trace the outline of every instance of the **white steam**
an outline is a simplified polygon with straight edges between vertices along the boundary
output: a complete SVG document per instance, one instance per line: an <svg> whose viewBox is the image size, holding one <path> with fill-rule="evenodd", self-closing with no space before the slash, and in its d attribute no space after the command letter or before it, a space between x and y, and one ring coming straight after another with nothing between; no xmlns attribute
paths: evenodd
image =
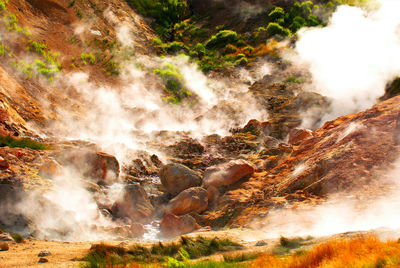
<svg viewBox="0 0 400 268"><path fill-rule="evenodd" d="M210 79L201 72L194 63L190 63L187 57L178 57L155 59L144 58L140 61L149 68L159 68L166 62L172 63L179 68L188 90L198 96L197 104L191 106L167 104L162 98L162 81L154 74L146 72L133 64L125 66L127 71L121 76L126 85L113 88L109 86L99 86L89 82L88 75L83 73L72 73L66 78L83 99L82 106L82 113L79 118L72 116L71 111L59 106L59 112L64 120L55 123L52 127L58 135L72 139L89 140L99 145L104 151L116 155L119 160L123 160L127 150L146 150L145 142L151 140L151 133L161 131L184 131L193 136L198 137L209 134L215 134L225 135L229 133L230 128L245 124L251 119L266 120L267 116L265 112L248 92L248 86L244 83L222 79Z"/></svg>
<svg viewBox="0 0 400 268"><path fill-rule="evenodd" d="M386 84L400 74L400 18L397 11L400 7L400 1L380 0L380 9L373 11L367 11L356 7L340 6L333 15L327 27L305 29L299 33L300 38L296 45L296 49L300 62L309 65L313 78L313 87L322 94L333 99L332 112L323 121L329 120L342 115L359 111L375 104L378 98L383 95Z"/></svg>
<svg viewBox="0 0 400 268"><path fill-rule="evenodd" d="M112 239L113 235L105 231L114 225L111 220L104 217L100 212L96 202L93 197L93 194L86 190L81 177L78 173L69 169L64 169L62 174L53 179L53 184L50 190L46 193L32 192L30 195L17 205L16 211L24 215L34 224L35 236L41 239L52 239L74 241L92 241L106 239Z"/></svg>
<svg viewBox="0 0 400 268"><path fill-rule="evenodd" d="M247 240L258 240L264 238L276 238L282 236L327 236L340 233L356 231L365 231L376 230L382 228L390 228L392 235L396 234L392 231L400 231L400 217L398 213L400 206L400 160L394 163L394 168L385 174L375 179L379 179L379 185L371 186L370 191L342 193L331 195L325 202L314 205L304 203L293 208L286 208L274 210L268 213L266 218L254 222L249 226L259 231L258 237L248 237ZM300 164L292 174L297 175L304 170L305 164ZM363 126L357 125L351 125L345 132L347 133Z"/></svg>

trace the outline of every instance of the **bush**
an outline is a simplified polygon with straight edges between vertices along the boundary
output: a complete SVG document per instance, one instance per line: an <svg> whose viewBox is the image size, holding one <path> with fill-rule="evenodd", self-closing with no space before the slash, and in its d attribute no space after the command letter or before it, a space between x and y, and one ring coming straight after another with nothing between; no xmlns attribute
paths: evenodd
<svg viewBox="0 0 400 268"><path fill-rule="evenodd" d="M9 0L3 0L1 1L0 2L0 11L6 10L7 9L6 5L7 7L8 1Z"/></svg>
<svg viewBox="0 0 400 268"><path fill-rule="evenodd" d="M291 34L290 30L286 29L277 23L272 22L270 23L269 23L266 29L267 34L270 36L278 35L286 37L289 37Z"/></svg>
<svg viewBox="0 0 400 268"><path fill-rule="evenodd" d="M45 57L46 55L46 51L47 45L42 43L31 40L29 40L29 44L28 49L29 50L33 51L32 50L37 53Z"/></svg>
<svg viewBox="0 0 400 268"><path fill-rule="evenodd" d="M231 44L229 44L225 46L225 50L224 52L225 54L229 54L236 53L238 50L238 48Z"/></svg>
<svg viewBox="0 0 400 268"><path fill-rule="evenodd" d="M205 44L206 49L219 49L224 47L228 44L235 44L238 40L239 39L237 34L235 31L227 30L222 30L215 35L210 38Z"/></svg>
<svg viewBox="0 0 400 268"><path fill-rule="evenodd" d="M96 63L96 59L94 55L91 53L87 54L85 53L81 53L80 58L84 64L85 65L87 65L88 62L93 65L94 64Z"/></svg>
<svg viewBox="0 0 400 268"><path fill-rule="evenodd" d="M13 238L15 242L20 243L26 242L25 241L25 240L20 234L16 233L10 233L11 237Z"/></svg>
<svg viewBox="0 0 400 268"><path fill-rule="evenodd" d="M181 42L173 41L173 42L166 44L162 45L162 48L168 53L189 52L189 49L185 44Z"/></svg>
<svg viewBox="0 0 400 268"><path fill-rule="evenodd" d="M4 45L2 44L0 44L0 56L4 56L6 53L7 52Z"/></svg>
<svg viewBox="0 0 400 268"><path fill-rule="evenodd" d="M271 20L275 22L280 19L283 19L285 15L285 10L284 12L283 8L279 7L275 7L268 15L268 16Z"/></svg>
<svg viewBox="0 0 400 268"><path fill-rule="evenodd" d="M174 24L184 19L187 15L189 6L187 0L127 0L130 5L143 15L154 18L157 24L161 25L163 27L169 28Z"/></svg>
<svg viewBox="0 0 400 268"><path fill-rule="evenodd" d="M173 94L165 99L168 102L176 104L180 103L184 98L193 94L186 89L185 83L184 79L177 66L170 63L167 63L162 65L161 69L154 69L154 73L158 75L162 79L167 90L169 94Z"/></svg>

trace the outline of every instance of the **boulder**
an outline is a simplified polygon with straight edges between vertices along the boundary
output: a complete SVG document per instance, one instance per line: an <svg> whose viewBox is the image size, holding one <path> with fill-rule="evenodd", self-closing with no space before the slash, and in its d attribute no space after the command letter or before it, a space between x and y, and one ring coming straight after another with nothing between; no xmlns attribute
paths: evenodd
<svg viewBox="0 0 400 268"><path fill-rule="evenodd" d="M40 251L38 255L38 257L44 257L52 255L52 253L48 250L42 250L44 251Z"/></svg>
<svg viewBox="0 0 400 268"><path fill-rule="evenodd" d="M157 155L151 155L145 152L142 152L138 153L137 158L132 160L132 161L128 166L123 168L125 172L126 173L130 175L135 177L148 176L156 175L160 172L159 171L162 166L162 162L160 160Z"/></svg>
<svg viewBox="0 0 400 268"><path fill-rule="evenodd" d="M207 209L208 203L208 195L207 191L203 188L199 187L194 187L185 190L178 195L170 201L167 207L166 212L168 214L183 215L191 212L195 212L200 213Z"/></svg>
<svg viewBox="0 0 400 268"><path fill-rule="evenodd" d="M227 186L233 184L241 179L245 177L253 174L255 170L251 164L244 160L238 159L240 160L233 160L227 163L212 167L206 169L204 175L204 184L207 188L211 186L218 187L223 186Z"/></svg>
<svg viewBox="0 0 400 268"><path fill-rule="evenodd" d="M170 238L178 236L189 233L194 231L200 227L196 222L196 220L191 216L187 214L182 216L178 216L171 214L166 214L160 224L161 231L161 235L166 238Z"/></svg>
<svg viewBox="0 0 400 268"><path fill-rule="evenodd" d="M130 224L130 229L131 233L134 238L140 238L144 236L145 232L146 232L144 227L141 223L137 223L135 222Z"/></svg>
<svg viewBox="0 0 400 268"><path fill-rule="evenodd" d="M161 182L164 187L166 192L174 196L178 194L186 189L193 187L200 186L202 181L200 176L195 172L185 166L178 164L167 164L160 170L159 175Z"/></svg>
<svg viewBox="0 0 400 268"><path fill-rule="evenodd" d="M304 141L309 139L313 137L312 131L304 129L294 128L295 129L291 129L289 133L289 138L288 143L295 146L298 145Z"/></svg>
<svg viewBox="0 0 400 268"><path fill-rule="evenodd" d="M7 233L4 233L0 234L0 241L14 241L14 240L11 236L11 235Z"/></svg>
<svg viewBox="0 0 400 268"><path fill-rule="evenodd" d="M98 183L103 184L113 184L117 180L119 176L120 168L119 163L115 156L100 152L96 152L92 157L91 162L91 168L88 172L89 177L93 178L98 180Z"/></svg>
<svg viewBox="0 0 400 268"><path fill-rule="evenodd" d="M56 160L64 166L70 165L78 171L82 173L82 175L93 180L97 183L103 185L109 185L114 183L118 179L120 171L120 166L118 161L115 156L111 155L101 152L97 152L92 150L86 149L71 149L66 151L64 150L57 153L55 155Z"/></svg>
<svg viewBox="0 0 400 268"><path fill-rule="evenodd" d="M61 175L62 173L62 168L60 164L56 161L53 159L47 159L41 166L39 169L39 176L41 176L43 178L53 178Z"/></svg>
<svg viewBox="0 0 400 268"><path fill-rule="evenodd" d="M40 258L38 262L41 263L48 263L49 262L47 258L42 258L44 257Z"/></svg>
<svg viewBox="0 0 400 268"><path fill-rule="evenodd" d="M122 218L127 217L134 221L140 222L145 224L150 222L151 219L154 212L154 209L151 203L145 190L138 184L130 184L125 186L122 196L113 204L112 209L112 214L116 217Z"/></svg>
<svg viewBox="0 0 400 268"><path fill-rule="evenodd" d="M0 251L8 251L9 249L9 245L8 244L4 242L0 242Z"/></svg>
<svg viewBox="0 0 400 268"><path fill-rule="evenodd" d="M9 164L7 160L4 159L4 158L0 156L0 169L5 169L9 168Z"/></svg>

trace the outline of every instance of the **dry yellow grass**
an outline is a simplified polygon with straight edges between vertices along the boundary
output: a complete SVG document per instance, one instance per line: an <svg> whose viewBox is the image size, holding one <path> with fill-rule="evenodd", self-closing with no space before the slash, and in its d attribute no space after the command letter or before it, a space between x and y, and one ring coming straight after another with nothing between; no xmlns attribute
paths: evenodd
<svg viewBox="0 0 400 268"><path fill-rule="evenodd" d="M310 251L304 254L295 254L291 256L283 257L267 255L262 256L252 263L251 267L290 268L315 268L319 267L330 268L355 267L400 267L400 243L395 241L383 242L372 236L348 240L338 240L332 241L316 246Z"/></svg>

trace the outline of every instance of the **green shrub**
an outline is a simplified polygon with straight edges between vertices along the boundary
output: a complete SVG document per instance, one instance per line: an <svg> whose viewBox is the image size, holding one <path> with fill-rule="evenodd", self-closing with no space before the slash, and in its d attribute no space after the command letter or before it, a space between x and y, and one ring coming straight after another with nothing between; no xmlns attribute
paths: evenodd
<svg viewBox="0 0 400 268"><path fill-rule="evenodd" d="M229 44L225 46L224 54L225 52L225 54L229 54L236 53L238 49L238 48L231 44Z"/></svg>
<svg viewBox="0 0 400 268"><path fill-rule="evenodd" d="M0 44L0 55L3 56L7 53L5 52L7 52L5 47L4 44Z"/></svg>
<svg viewBox="0 0 400 268"><path fill-rule="evenodd" d="M163 41L159 38L154 38L153 40L153 44L157 46L161 46L163 43Z"/></svg>
<svg viewBox="0 0 400 268"><path fill-rule="evenodd" d="M44 62L38 59L37 58L34 62L35 64L36 70L42 75L48 78L49 81L53 81L55 75L60 72L60 71L57 66L52 64L48 65Z"/></svg>
<svg viewBox="0 0 400 268"><path fill-rule="evenodd" d="M205 44L206 49L219 49L224 47L228 44L235 44L238 40L238 36L236 32L235 31L227 30L222 30L215 35L210 38Z"/></svg>
<svg viewBox="0 0 400 268"><path fill-rule="evenodd" d="M92 65L96 63L96 59L94 55L91 53L87 54L85 53L81 53L80 58L84 64L85 65L89 64L88 63L92 64Z"/></svg>
<svg viewBox="0 0 400 268"><path fill-rule="evenodd" d="M173 41L173 42L166 44L162 45L162 48L168 53L173 54L171 53L184 52L188 52L189 50L189 49L185 44L181 42Z"/></svg>
<svg viewBox="0 0 400 268"><path fill-rule="evenodd" d="M204 56L206 54L206 50L205 46L201 43L197 43L193 48L194 51L197 52L198 57L200 57L200 58Z"/></svg>
<svg viewBox="0 0 400 268"><path fill-rule="evenodd" d="M305 80L303 78L295 77L297 76L292 76L287 78L283 81L285 82L288 83L304 83Z"/></svg>
<svg viewBox="0 0 400 268"><path fill-rule="evenodd" d="M6 10L7 9L6 5L7 7L8 1L9 0L1 0L0 3L0 11Z"/></svg>
<svg viewBox="0 0 400 268"><path fill-rule="evenodd" d="M183 99L193 94L186 89L184 78L180 72L178 67L170 63L164 63L160 69L153 69L154 73L158 75L162 79L167 90L169 94L172 94L172 96L168 96L165 100L168 102L176 104L180 103Z"/></svg>
<svg viewBox="0 0 400 268"><path fill-rule="evenodd" d="M160 26L168 28L186 17L188 13L188 8L189 6L187 0L127 0L128 3L140 13L145 16L154 18L157 24L161 25Z"/></svg>
<svg viewBox="0 0 400 268"><path fill-rule="evenodd" d="M235 65L238 66L246 66L248 63L248 59L246 57L242 57L240 58L235 61Z"/></svg>
<svg viewBox="0 0 400 268"><path fill-rule="evenodd" d="M47 146L46 145L28 138L25 138L19 139L9 136L0 136L0 147L4 147L7 146L11 148L28 148L36 150L46 150Z"/></svg>
<svg viewBox="0 0 400 268"><path fill-rule="evenodd" d="M29 42L28 50L29 50L33 51L45 57L46 55L46 51L47 45L42 43L31 40L27 41Z"/></svg>
<svg viewBox="0 0 400 268"><path fill-rule="evenodd" d="M269 23L266 29L267 34L270 36L278 35L286 37L289 37L291 34L290 30L287 29L283 27L277 23L273 22Z"/></svg>
<svg viewBox="0 0 400 268"><path fill-rule="evenodd" d="M283 19L285 16L285 10L284 12L283 8L279 7L275 7L268 15L268 16L271 20L275 22L280 19Z"/></svg>
<svg viewBox="0 0 400 268"><path fill-rule="evenodd" d="M21 243L25 242L25 240L20 234L16 233L10 233L11 237L13 238L16 243Z"/></svg>
<svg viewBox="0 0 400 268"><path fill-rule="evenodd" d="M22 31L22 29L18 24L18 20L14 14L6 14L8 15L4 16L4 22L6 23L8 31L13 31L17 32Z"/></svg>

